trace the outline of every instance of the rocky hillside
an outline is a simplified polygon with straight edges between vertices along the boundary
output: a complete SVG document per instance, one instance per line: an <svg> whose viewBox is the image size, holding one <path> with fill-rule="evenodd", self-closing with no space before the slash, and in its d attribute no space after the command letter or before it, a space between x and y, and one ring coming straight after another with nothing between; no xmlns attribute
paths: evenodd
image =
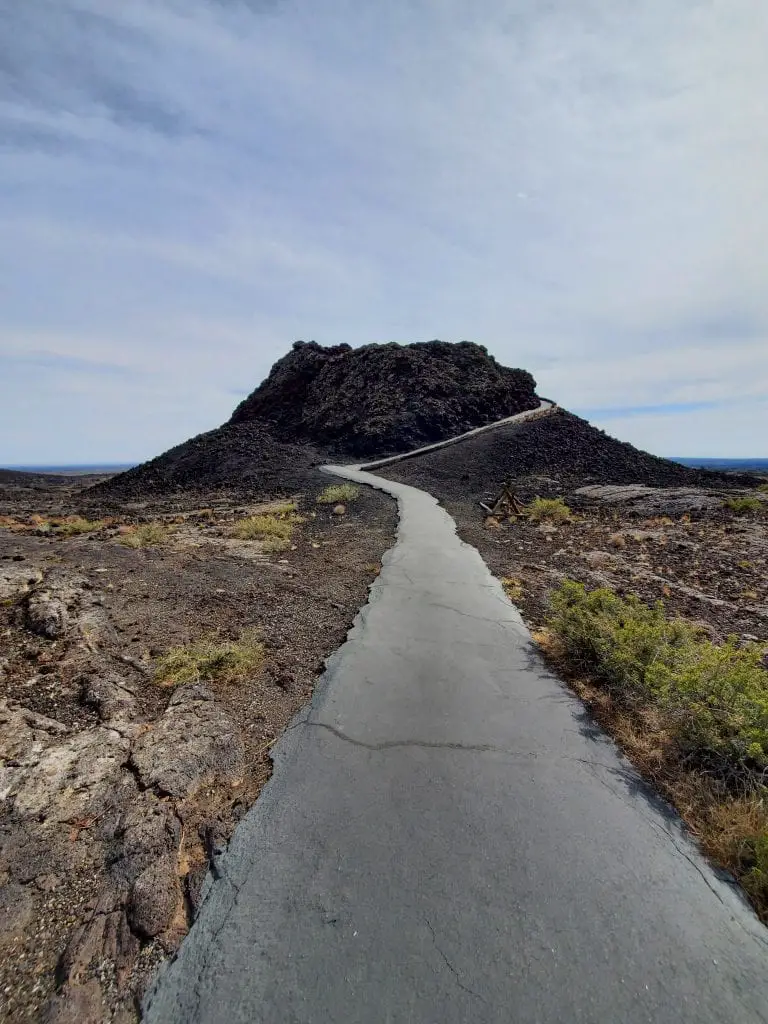
<svg viewBox="0 0 768 1024"><path fill-rule="evenodd" d="M535 381L527 371L502 367L480 346L467 342L452 344L436 341L410 345L370 345L356 350L347 345L324 348L315 343L297 342L289 353L275 364L266 380L238 406L228 424L198 436L92 489L92 497L106 501L132 499L182 491L220 489L255 494L267 498L324 484L313 467L334 457L363 457L408 450L536 406Z"/></svg>
<svg viewBox="0 0 768 1024"><path fill-rule="evenodd" d="M236 424L230 423L211 431L201 434L149 461L116 476L88 492L91 499L108 503L113 500L138 500L144 497L171 495L179 492L202 491L230 491L251 494L267 499L301 491L316 475L318 489L323 485L314 467L326 460L323 453L313 446L278 442L261 422L252 421Z"/></svg>
<svg viewBox="0 0 768 1024"><path fill-rule="evenodd" d="M324 348L314 343L297 342L289 353L275 364L265 382L236 408L231 423L256 421L269 424L275 437L283 441L311 441L335 452L358 456L403 451L437 441L538 405L533 377L527 371L500 366L483 346L467 342L456 344L434 341L403 346L395 344L371 345L356 349L346 345Z"/></svg>
<svg viewBox="0 0 768 1024"><path fill-rule="evenodd" d="M510 478L523 496L530 494L565 493L588 484L643 484L653 487L704 486L713 487L752 487L756 481L750 476L691 469L672 461L657 457L611 437L579 417L562 410L491 431L453 446L377 469L379 475L426 489L441 500L480 499L498 490Z"/></svg>

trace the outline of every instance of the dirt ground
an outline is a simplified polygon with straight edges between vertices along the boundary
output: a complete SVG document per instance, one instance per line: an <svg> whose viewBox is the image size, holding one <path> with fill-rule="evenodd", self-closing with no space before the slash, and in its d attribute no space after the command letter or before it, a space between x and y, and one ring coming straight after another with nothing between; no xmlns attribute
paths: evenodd
<svg viewBox="0 0 768 1024"><path fill-rule="evenodd" d="M622 595L632 593L649 602L662 599L670 612L708 624L713 640L732 633L768 639L768 494L757 489L762 480L754 475L700 472L646 453L613 438L565 410L557 409L525 422L504 427L441 450L420 455L376 470L383 476L430 491L455 519L461 538L477 547L495 575L510 580L508 587L532 629L544 624L549 594L564 578L575 579L591 587L607 586ZM535 498L562 498L575 514L566 521L538 523L524 517L488 517L481 504L492 507L507 480L522 507ZM761 509L740 515L727 507L729 500L746 496L761 503Z"/></svg>
<svg viewBox="0 0 768 1024"><path fill-rule="evenodd" d="M308 495L297 498L298 521L289 549L267 554L260 542L231 536L235 521L270 508L219 493L111 508L94 531L67 537L51 518L84 511L92 521L101 514L78 493L84 481L27 482L6 476L0 487L0 787L4 798L0 832L0 1021L134 1021L137 997L158 963L175 949L192 921L206 870L270 776L270 745L309 697L326 659L342 642L394 537L395 502L367 489L340 516ZM206 637L219 643L255 633L264 650L262 667L241 681L193 680L180 685L161 685L155 677L158 660L169 650ZM154 524L155 540L149 547L128 546L139 525Z"/></svg>
<svg viewBox="0 0 768 1024"><path fill-rule="evenodd" d="M159 962L177 947L195 915L205 874L270 775L269 747L309 697L326 658L343 640L394 537L395 503L367 488L339 514L314 500L328 480L302 462L295 532L287 549L269 553L259 541L237 539L232 527L247 516L274 511L274 505L224 491L144 500L130 489L122 499L83 495L81 481L0 474L0 789L4 798L0 833L0 1021L135 1022L136 1001ZM659 486L609 484L627 447L563 417L534 427L528 445L493 436L508 461L495 477L488 469L498 451L455 447L427 460L413 459L383 473L435 493L455 519L461 538L477 547L535 631L546 621L549 593L566 577L663 602L669 611L701 623L715 641L729 635L768 643L768 506L738 515L726 505L739 481L716 480L708 488L677 467L631 452L625 474ZM167 686L156 677L164 653L203 638L230 642L254 633L264 648L263 665L240 681L208 678ZM477 502L492 500L510 469L530 448L530 457L511 483L524 503L535 495L562 496L574 512L566 522L538 523L517 516L488 518ZM561 433L583 440L584 477L577 459L562 459ZM77 513L95 522L81 534L63 535ZM149 546L138 546L139 531L149 529Z"/></svg>
<svg viewBox="0 0 768 1024"><path fill-rule="evenodd" d="M445 505L456 520L461 538L477 547L495 575L505 578L529 626L534 630L543 625L548 613L548 595L564 578L576 579L591 588L606 586L623 596L632 593L649 603L661 600L669 612L703 624L713 640L720 641L733 634L745 639L768 641L768 514L768 501L763 511L739 515L724 506L725 497L718 491L652 488L638 502L606 500L617 495L637 493L638 488L621 488L585 488L564 496L575 515L564 523L536 523L524 518L489 522L479 506L449 500Z"/></svg>

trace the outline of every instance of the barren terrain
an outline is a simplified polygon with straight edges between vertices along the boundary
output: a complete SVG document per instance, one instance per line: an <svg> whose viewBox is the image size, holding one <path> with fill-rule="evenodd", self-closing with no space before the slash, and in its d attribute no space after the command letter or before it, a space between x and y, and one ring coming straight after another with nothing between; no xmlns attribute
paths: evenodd
<svg viewBox="0 0 768 1024"><path fill-rule="evenodd" d="M205 872L270 775L269 747L310 695L325 658L341 643L394 536L395 503L367 489L340 511L313 498L328 481L317 474L313 493L295 496L294 506L234 499L226 494L178 497L100 510L80 495L81 480L1 480L0 503L0 732L4 808L0 834L1 931L0 1019L91 1022L136 1019L135 1000L155 966L176 947L193 919ZM255 516L290 524L291 542L272 552L263 541L237 537L237 525ZM189 665L183 660L196 643L213 656Z"/></svg>

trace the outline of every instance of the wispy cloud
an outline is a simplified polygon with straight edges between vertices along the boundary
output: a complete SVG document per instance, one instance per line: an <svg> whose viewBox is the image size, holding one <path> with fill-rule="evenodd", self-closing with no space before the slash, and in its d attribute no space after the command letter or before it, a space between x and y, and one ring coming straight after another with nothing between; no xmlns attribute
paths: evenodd
<svg viewBox="0 0 768 1024"><path fill-rule="evenodd" d="M720 408L727 403L711 402L688 402L640 406L589 408L578 408L573 411L586 418L604 421L642 416L659 416L684 415L689 413Z"/></svg>
<svg viewBox="0 0 768 1024"><path fill-rule="evenodd" d="M768 436L764 397L768 392L768 205L764 196L768 127L762 107L768 79L764 53L768 8L751 0L651 0L627 7L602 0L539 2L432 0L372 4L207 0L39 0L5 6L0 55L0 351L47 352L71 364L5 364L0 385L0 460L32 461L140 458L228 416L233 376L247 391L296 337L360 344L378 340L476 339L512 365L526 365L563 405L611 416L611 430L658 450L661 423L681 440L670 449L755 454L752 437ZM33 412L16 402L21 373L39 400ZM732 402L745 401L752 427L738 425ZM77 361L125 368L114 373L77 366ZM39 410L58 416L55 439ZM110 430L95 432L92 423L106 416Z"/></svg>
<svg viewBox="0 0 768 1024"><path fill-rule="evenodd" d="M88 375L115 377L125 380L132 380L143 375L137 368L112 363L43 351L18 352L16 353L0 351L0 372L8 374L18 371L30 370L36 374L47 373L57 376L61 374Z"/></svg>

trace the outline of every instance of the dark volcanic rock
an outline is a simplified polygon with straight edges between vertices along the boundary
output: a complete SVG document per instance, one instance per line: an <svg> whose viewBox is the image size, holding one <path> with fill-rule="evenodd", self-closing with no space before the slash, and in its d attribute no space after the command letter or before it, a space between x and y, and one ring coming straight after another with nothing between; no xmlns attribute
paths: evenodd
<svg viewBox="0 0 768 1024"><path fill-rule="evenodd" d="M277 441L265 425L257 422L229 424L197 436L157 457L90 489L88 493L89 498L106 501L128 499L193 491L229 490L258 495L264 498L283 496L305 488L313 467L325 461L324 455L311 445L288 444Z"/></svg>
<svg viewBox="0 0 768 1024"><path fill-rule="evenodd" d="M281 441L310 440L336 452L362 456L406 450L443 439L538 405L534 379L527 371L500 366L484 347L466 341L456 344L436 341L411 345L383 344L353 349L346 345L324 348L314 343L297 342L290 353L276 363L266 381L236 408L231 423L266 422Z"/></svg>
<svg viewBox="0 0 768 1024"><path fill-rule="evenodd" d="M756 481L751 477L689 469L675 462L654 456L615 439L571 413L559 409L551 414L496 429L469 439L456 445L377 469L379 475L426 489L441 500L478 500L499 490L506 479L513 480L522 497L528 498L533 493L562 493L589 484L642 484L654 487L679 487L690 486L727 487L752 486ZM549 487L541 489L541 476L547 476Z"/></svg>
<svg viewBox="0 0 768 1024"><path fill-rule="evenodd" d="M176 866L176 858L169 854L148 866L136 880L131 891L128 904L128 919L133 933L149 938L159 934L170 926L181 895Z"/></svg>
<svg viewBox="0 0 768 1024"><path fill-rule="evenodd" d="M313 468L339 453L362 457L408 450L537 406L534 380L528 372L500 366L483 347L467 342L453 344L435 341L411 345L371 345L353 350L348 344L325 348L315 343L296 342L292 350L275 364L265 382L237 407L229 423L189 440L154 459L88 490L89 498L106 502L189 491L231 490L270 499L325 484Z"/></svg>

